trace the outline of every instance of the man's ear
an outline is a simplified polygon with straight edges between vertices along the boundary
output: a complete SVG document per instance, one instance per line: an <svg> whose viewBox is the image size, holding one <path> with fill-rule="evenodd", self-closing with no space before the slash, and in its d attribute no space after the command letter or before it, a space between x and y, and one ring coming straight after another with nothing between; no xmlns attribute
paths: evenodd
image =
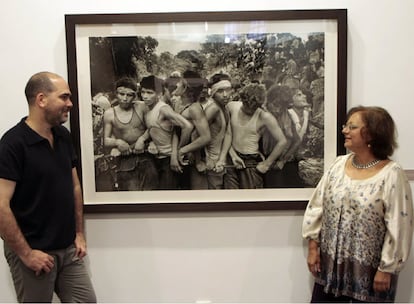
<svg viewBox="0 0 414 304"><path fill-rule="evenodd" d="M46 106L47 100L46 95L42 92L41 92L36 95L36 97L35 102L38 106L42 108Z"/></svg>

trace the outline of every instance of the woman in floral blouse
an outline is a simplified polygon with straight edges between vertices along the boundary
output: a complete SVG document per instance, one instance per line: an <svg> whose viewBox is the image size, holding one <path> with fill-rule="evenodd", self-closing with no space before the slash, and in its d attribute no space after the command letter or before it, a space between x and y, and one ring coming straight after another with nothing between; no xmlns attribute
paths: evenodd
<svg viewBox="0 0 414 304"><path fill-rule="evenodd" d="M385 109L378 107L366 107L360 106L351 109L348 114L348 119L342 130L345 140L344 146L352 153L338 157L322 178L308 204L304 217L302 231L303 235L309 242L309 250L307 260L309 270L315 278L315 283L312 296L312 302L341 302L346 301L359 302L394 302L398 275L407 260L411 246L413 227L413 212L411 188L403 169L389 158L396 147L394 121Z"/></svg>

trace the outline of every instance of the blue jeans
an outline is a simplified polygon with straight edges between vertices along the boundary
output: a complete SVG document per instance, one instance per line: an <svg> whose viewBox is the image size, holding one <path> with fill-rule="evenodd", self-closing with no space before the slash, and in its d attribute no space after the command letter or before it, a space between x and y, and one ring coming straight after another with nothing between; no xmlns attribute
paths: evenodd
<svg viewBox="0 0 414 304"><path fill-rule="evenodd" d="M54 266L51 272L47 273L43 272L37 276L33 270L25 266L19 257L4 243L4 254L9 265L18 301L21 302L51 302L55 291L61 302L71 302L96 303L97 299L88 273L83 260L80 259L75 256L75 246L72 245L65 249L58 250L44 251L54 258Z"/></svg>

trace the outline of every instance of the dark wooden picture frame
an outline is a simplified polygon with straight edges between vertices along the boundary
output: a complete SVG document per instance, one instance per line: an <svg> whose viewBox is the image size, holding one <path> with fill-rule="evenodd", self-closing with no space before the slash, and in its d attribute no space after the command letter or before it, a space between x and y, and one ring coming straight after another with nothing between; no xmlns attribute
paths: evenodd
<svg viewBox="0 0 414 304"><path fill-rule="evenodd" d="M147 36L147 27L152 28L152 32L160 31L159 27L186 27L193 29L200 25L221 28L237 25L259 24L266 29L261 34L269 33L268 28L278 28L277 33L292 33L303 32L307 33L322 32L326 38L324 47L325 74L325 90L326 96L324 100L325 110L324 141L325 151L323 160L325 169L336 155L345 153L341 136L341 126L346 119L347 57L347 9L334 9L332 10L291 10L269 11L205 12L119 14L95 14L65 15L67 53L68 81L73 95L72 99L73 105L70 120L70 126L76 151L79 157L78 171L81 179L85 198L85 212L97 213L122 212L162 212L264 210L303 210L313 188L308 188L302 194L301 189L265 189L269 191L255 189L249 190L191 190L182 197L162 190L127 193L95 193L93 174L93 154L92 115L83 109L91 108L92 88L90 76L90 59L88 38L97 37L140 35ZM88 199L96 195L95 199ZM275 29L270 33L276 33Z"/></svg>

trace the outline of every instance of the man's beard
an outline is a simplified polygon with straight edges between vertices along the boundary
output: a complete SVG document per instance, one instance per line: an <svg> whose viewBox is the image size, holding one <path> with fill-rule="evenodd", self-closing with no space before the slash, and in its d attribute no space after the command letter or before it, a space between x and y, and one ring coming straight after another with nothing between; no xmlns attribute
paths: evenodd
<svg viewBox="0 0 414 304"><path fill-rule="evenodd" d="M67 112L65 112L63 111L58 114L47 111L46 114L46 121L52 126L57 126L61 125L67 121L67 118L62 116Z"/></svg>

